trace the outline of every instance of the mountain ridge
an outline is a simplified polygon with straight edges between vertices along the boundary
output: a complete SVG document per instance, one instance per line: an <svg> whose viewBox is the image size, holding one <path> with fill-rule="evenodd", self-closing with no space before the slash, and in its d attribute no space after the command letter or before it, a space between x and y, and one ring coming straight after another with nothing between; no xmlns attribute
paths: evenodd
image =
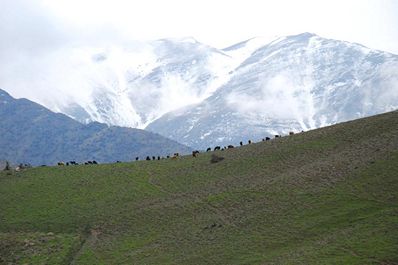
<svg viewBox="0 0 398 265"><path fill-rule="evenodd" d="M331 124L397 109L398 73L398 55L370 49L363 45L325 38L309 32L300 34L269 39L258 37L252 38L223 49L217 49L190 38L157 40L128 49L112 47L101 51L81 53L89 61L80 71L69 75L78 78L79 92L70 94L62 81L57 83L61 88L49 95L41 96L44 102L56 97L62 104L53 99L49 104L55 109L81 122L98 121L108 124L146 129L196 148L206 148L211 145L237 144L240 140L259 139L270 135L312 129Z"/></svg>
<svg viewBox="0 0 398 265"><path fill-rule="evenodd" d="M351 43L322 38L314 34L307 33L284 38L280 38L258 49L235 69L234 76L211 96L201 103L192 107L183 115L180 111L172 112L153 122L146 129L153 131L198 148L206 148L210 145L220 145L237 144L241 141L258 140L276 134L286 134L290 131L308 130L340 122L394 110L398 107L398 79L393 76L398 76L398 56L373 50ZM172 131L171 128L184 128Z"/></svg>
<svg viewBox="0 0 398 265"><path fill-rule="evenodd" d="M84 125L60 113L54 113L43 107L26 99L14 99L6 92L0 89L0 160L7 160L15 164L28 163L33 165L52 164L62 161L75 161L80 163L89 160L95 160L99 162L132 161L138 156L141 160L148 156L166 156L175 152L188 153L192 149L156 134L137 129L111 126L95 122Z"/></svg>

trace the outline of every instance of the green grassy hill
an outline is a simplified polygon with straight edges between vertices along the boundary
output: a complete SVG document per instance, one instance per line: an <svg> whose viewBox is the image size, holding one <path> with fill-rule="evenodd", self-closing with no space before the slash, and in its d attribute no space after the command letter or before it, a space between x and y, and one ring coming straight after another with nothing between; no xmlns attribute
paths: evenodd
<svg viewBox="0 0 398 265"><path fill-rule="evenodd" d="M0 264L7 264L392 264L398 264L398 111L272 140L215 153L226 158L219 163L210 163L211 153L200 154L196 159L189 156L174 160L168 160L86 166L33 168L22 172L0 172Z"/></svg>

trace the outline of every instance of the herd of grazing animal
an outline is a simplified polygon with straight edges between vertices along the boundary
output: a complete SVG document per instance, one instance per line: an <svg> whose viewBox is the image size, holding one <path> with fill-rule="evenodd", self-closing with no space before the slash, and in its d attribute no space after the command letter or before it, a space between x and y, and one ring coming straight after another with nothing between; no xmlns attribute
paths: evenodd
<svg viewBox="0 0 398 265"><path fill-rule="evenodd" d="M180 157L179 153L174 153L174 155L173 156L167 155L167 157L155 156L146 156L146 161L155 160L172 159L174 160ZM220 146L214 146L213 151L224 151L225 150L234 148L234 146L232 145L222 147ZM59 166L80 165L74 161L70 161L68 162L58 162L57 166ZM97 161L93 160L94 161L90 161L84 162L84 165L97 165L98 163ZM197 150L193 150L195 151L192 151L192 157L197 157L200 153L201 152ZM270 141L271 139L270 137L266 137L261 140L264 141ZM280 138L283 136L278 134L273 136L275 137L273 138ZM208 152L212 151L212 149L213 148L209 147L205 151ZM243 146L244 145L243 141L240 141L238 145ZM294 132L290 131L288 135L292 135L296 134ZM248 145L252 144L252 140L248 140ZM135 157L135 161L140 161L139 157ZM119 160L115 162L118 163L122 163ZM300 131L303 132L305 131Z"/></svg>

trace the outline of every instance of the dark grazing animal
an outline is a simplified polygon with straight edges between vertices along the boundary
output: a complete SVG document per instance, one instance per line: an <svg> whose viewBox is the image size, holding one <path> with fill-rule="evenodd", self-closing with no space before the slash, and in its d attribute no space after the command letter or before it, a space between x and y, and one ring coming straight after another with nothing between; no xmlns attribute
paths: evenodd
<svg viewBox="0 0 398 265"><path fill-rule="evenodd" d="M243 146L243 142L241 140L240 142L240 146Z"/></svg>
<svg viewBox="0 0 398 265"><path fill-rule="evenodd" d="M152 160L156 160L156 157L154 156L152 156Z"/></svg>
<svg viewBox="0 0 398 265"><path fill-rule="evenodd" d="M150 160L152 159L148 156L147 155L146 160L150 161L148 160Z"/></svg>
<svg viewBox="0 0 398 265"><path fill-rule="evenodd" d="M220 146L216 146L214 149L214 151L219 150L222 148Z"/></svg>
<svg viewBox="0 0 398 265"><path fill-rule="evenodd" d="M197 150L193 151L192 150L192 155L193 157L197 157L197 156L199 153L199 151Z"/></svg>
<svg viewBox="0 0 398 265"><path fill-rule="evenodd" d="M211 150L210 146L209 148L207 148L206 152L212 151Z"/></svg>
<svg viewBox="0 0 398 265"><path fill-rule="evenodd" d="M266 137L265 140L268 141L272 139L270 137Z"/></svg>
<svg viewBox="0 0 398 265"><path fill-rule="evenodd" d="M136 157L135 160L138 161L139 159L139 157Z"/></svg>
<svg viewBox="0 0 398 265"><path fill-rule="evenodd" d="M228 149L234 148L234 146L232 145L228 145Z"/></svg>
<svg viewBox="0 0 398 265"><path fill-rule="evenodd" d="M253 142L250 140L248 140L248 144L251 144Z"/></svg>
<svg viewBox="0 0 398 265"><path fill-rule="evenodd" d="M294 135L294 133L295 132L291 131L290 130L289 135Z"/></svg>

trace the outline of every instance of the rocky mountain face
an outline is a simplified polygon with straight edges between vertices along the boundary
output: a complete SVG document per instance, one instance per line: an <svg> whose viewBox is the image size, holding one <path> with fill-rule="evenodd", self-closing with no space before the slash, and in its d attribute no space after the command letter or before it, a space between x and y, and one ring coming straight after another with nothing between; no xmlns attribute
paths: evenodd
<svg viewBox="0 0 398 265"><path fill-rule="evenodd" d="M398 56L384 52L370 49L358 44L323 38L308 32L294 36L282 37L272 41L255 37L222 50L198 42L192 38L166 39L145 43L137 43L127 48L113 47L92 51L78 50L68 57L80 59L71 67L59 70L63 75L52 74L47 77L55 79L44 84L40 82L40 87L46 87L45 92L34 86L28 98L40 103L54 111L61 112L83 123L95 121L113 125L141 128L160 134L195 148L205 148L209 146L234 144L250 139L256 141L270 135L311 129L392 110L398 108Z"/></svg>
<svg viewBox="0 0 398 265"><path fill-rule="evenodd" d="M175 152L188 153L191 149L174 141L165 138L157 134L138 129L126 128L111 126L95 122L84 125L60 113L54 113L43 107L26 99L13 99L6 91L0 90L0 161L8 160L14 164L23 163L29 163L33 165L54 164L60 161L70 161L83 162L89 160L95 160L99 162L132 161L137 155L142 159L147 156L164 156Z"/></svg>
<svg viewBox="0 0 398 265"><path fill-rule="evenodd" d="M208 146L234 144L250 139L257 141L264 137L276 134L286 134L290 131L308 130L340 122L385 112L398 108L398 56L379 51L375 51L356 44L322 38L312 34L306 33L300 35L281 38L255 50L251 55L234 70L230 79L209 97L198 104L166 114L149 125L147 129L197 148L204 148ZM224 51L228 52L237 49L245 49L245 43Z"/></svg>

